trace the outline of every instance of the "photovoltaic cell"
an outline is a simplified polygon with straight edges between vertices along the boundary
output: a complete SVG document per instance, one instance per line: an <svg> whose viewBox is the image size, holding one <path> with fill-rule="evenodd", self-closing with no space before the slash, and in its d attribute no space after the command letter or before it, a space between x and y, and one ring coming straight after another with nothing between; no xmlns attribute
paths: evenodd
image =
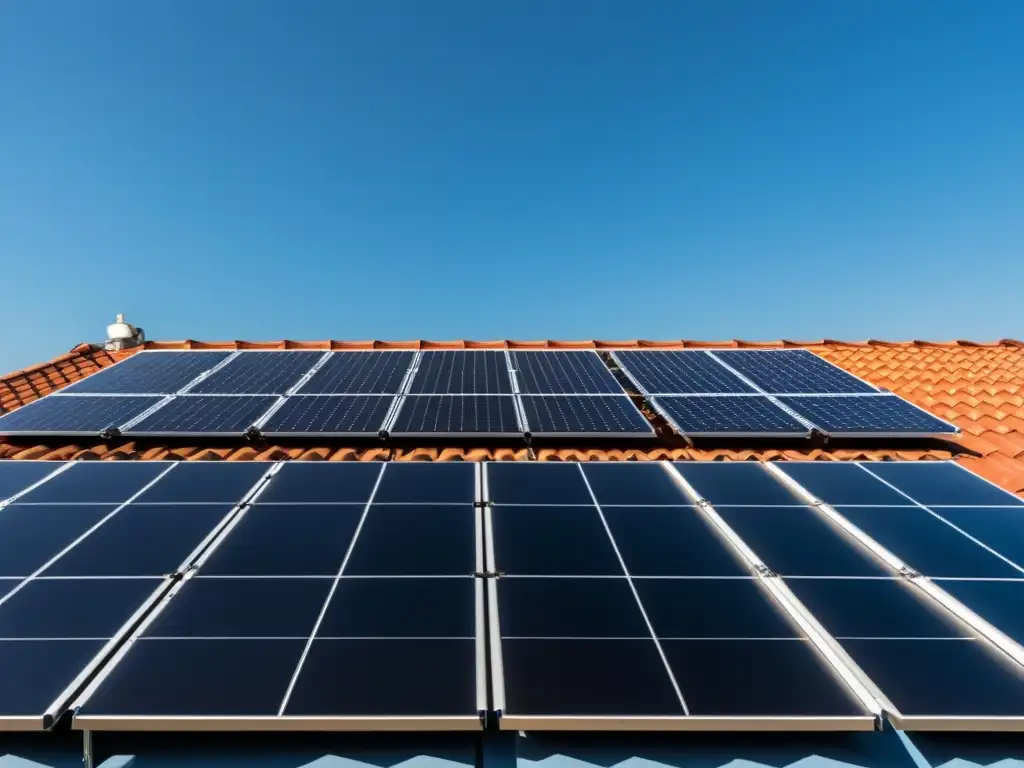
<svg viewBox="0 0 1024 768"><path fill-rule="evenodd" d="M782 403L826 432L834 435L881 434L907 435L948 434L954 432L954 427L894 395L864 396L850 396L834 395L817 397L779 397Z"/></svg>
<svg viewBox="0 0 1024 768"><path fill-rule="evenodd" d="M629 572L636 576L748 576L749 572L715 535L700 513L693 507L610 507L603 510L603 515Z"/></svg>
<svg viewBox="0 0 1024 768"><path fill-rule="evenodd" d="M371 638L418 638L475 637L475 624L473 612L470 608L474 602L474 580L468 578L353 578L342 577L321 625L318 637L327 638L362 637Z"/></svg>
<svg viewBox="0 0 1024 768"><path fill-rule="evenodd" d="M188 391L193 394L212 394L257 395L284 394L302 378L316 363L323 356L323 352L297 351L242 351L224 367L200 382Z"/></svg>
<svg viewBox="0 0 1024 768"><path fill-rule="evenodd" d="M173 435L178 434L242 434L260 418L275 402L275 398L264 396L203 396L183 395L175 398L129 429L123 430L125 434Z"/></svg>
<svg viewBox="0 0 1024 768"><path fill-rule="evenodd" d="M749 506L786 506L800 504L800 500L774 478L760 462L676 462L673 466L694 489L699 496L717 507L730 505Z"/></svg>
<svg viewBox="0 0 1024 768"><path fill-rule="evenodd" d="M273 477L266 489L258 498L258 504L279 503L337 503L366 504L381 474L384 464L372 462L291 462L283 465Z"/></svg>
<svg viewBox="0 0 1024 768"><path fill-rule="evenodd" d="M513 351L511 354L520 392L527 394L623 394L622 388L596 352L590 351L559 351L555 352L541 351Z"/></svg>
<svg viewBox="0 0 1024 768"><path fill-rule="evenodd" d="M71 434L89 433L97 435L109 428L119 426L129 421L160 401L161 397L130 396L126 397L86 396L50 396L38 400L0 417L0 434L6 435L29 434L43 432L57 432Z"/></svg>
<svg viewBox="0 0 1024 768"><path fill-rule="evenodd" d="M351 351L347 352L334 352L307 382L298 390L299 394L397 394L414 356L412 351Z"/></svg>
<svg viewBox="0 0 1024 768"><path fill-rule="evenodd" d="M941 520L924 510L914 507L836 507L840 514L914 570L928 577L998 578L1021 578L1024 573L998 557Z"/></svg>
<svg viewBox="0 0 1024 768"><path fill-rule="evenodd" d="M763 351L741 350L715 350L712 354L769 394L871 393L876 391L869 384L834 366L807 350L781 350Z"/></svg>
<svg viewBox="0 0 1024 768"><path fill-rule="evenodd" d="M141 503L235 503L241 500L247 493L273 465L268 462L183 462L145 492L136 500Z"/></svg>
<svg viewBox="0 0 1024 768"><path fill-rule="evenodd" d="M423 353L409 390L410 394L511 394L512 390L507 361L503 351L428 351Z"/></svg>
<svg viewBox="0 0 1024 768"><path fill-rule="evenodd" d="M345 574L351 576L468 576L476 569L475 522L472 506L431 506L422 504L409 506L393 505L372 505L367 513L345 568Z"/></svg>
<svg viewBox="0 0 1024 768"><path fill-rule="evenodd" d="M458 463L440 462L424 463L388 462L373 500L375 504L395 503L400 504L471 504L475 501L475 464L468 462Z"/></svg>
<svg viewBox="0 0 1024 768"><path fill-rule="evenodd" d="M600 517L593 507L499 506L492 509L496 566L499 571L511 575L550 575L573 576L622 575L623 571Z"/></svg>
<svg viewBox="0 0 1024 768"><path fill-rule="evenodd" d="M1024 510L1019 506L1010 507L936 507L933 511L942 518L1018 565L1024 568Z"/></svg>
<svg viewBox="0 0 1024 768"><path fill-rule="evenodd" d="M39 481L62 466L61 462L4 461L0 463L0 502L17 494Z"/></svg>
<svg viewBox="0 0 1024 768"><path fill-rule="evenodd" d="M628 374L644 393L654 395L749 393L757 391L704 351L619 351L614 355Z"/></svg>
<svg viewBox="0 0 1024 768"><path fill-rule="evenodd" d="M653 404L680 433L695 436L749 436L753 435L806 436L810 430L798 420L774 404L766 397L757 396L741 397L709 396L660 396L652 399Z"/></svg>
<svg viewBox="0 0 1024 768"><path fill-rule="evenodd" d="M175 394L203 373L225 360L232 353L225 351L183 351L179 352L143 351L123 360L63 389L62 392L77 394Z"/></svg>
<svg viewBox="0 0 1024 768"><path fill-rule="evenodd" d="M113 511L117 507L101 505L74 506L12 504L4 509L0 515L0 577L17 577L24 578L30 576Z"/></svg>
<svg viewBox="0 0 1024 768"><path fill-rule="evenodd" d="M118 504L126 501L168 469L169 465L163 462L73 462L71 466L18 499L19 503L105 503ZM175 466L172 473L181 467Z"/></svg>
<svg viewBox="0 0 1024 768"><path fill-rule="evenodd" d="M514 397L505 395L411 395L404 398L401 409L390 431L393 435L410 434L522 434L516 414Z"/></svg>
<svg viewBox="0 0 1024 768"><path fill-rule="evenodd" d="M592 499L578 465L574 463L549 463L489 462L484 465L489 487L488 498L498 504L531 505L592 505Z"/></svg>
<svg viewBox="0 0 1024 768"><path fill-rule="evenodd" d="M690 505L690 501L673 481L659 462L582 462L580 466L595 497L602 507L621 505L635 506Z"/></svg>
<svg viewBox="0 0 1024 768"><path fill-rule="evenodd" d="M653 435L653 428L627 396L551 396L529 395L521 398L528 429L533 434L566 434Z"/></svg>
<svg viewBox="0 0 1024 768"><path fill-rule="evenodd" d="M830 505L874 505L887 506L912 505L913 502L886 485L864 470L855 462L785 462L777 465L782 471L818 499Z"/></svg>
<svg viewBox="0 0 1024 768"><path fill-rule="evenodd" d="M103 647L106 639L92 640L63 639L57 642L53 639L39 640L12 640L0 641L0 668L4 669L4 684L0 689L0 716L42 717L44 712Z"/></svg>
<svg viewBox="0 0 1024 768"><path fill-rule="evenodd" d="M866 552L860 550L809 507L716 507L717 514L726 522L774 573L784 576L891 576L892 574Z"/></svg>
<svg viewBox="0 0 1024 768"><path fill-rule="evenodd" d="M832 636L839 639L865 637L908 638L954 638L963 636L963 632L939 606L931 603L929 598L905 579L831 579L815 578L811 579L788 579L787 586Z"/></svg>
<svg viewBox="0 0 1024 768"><path fill-rule="evenodd" d="M753 579L641 579L634 579L634 585L656 635L663 638L796 638L794 630L785 620L781 611Z"/></svg>
<svg viewBox="0 0 1024 768"><path fill-rule="evenodd" d="M273 413L260 430L266 434L348 434L377 435L383 427L394 399L392 395L340 396L298 395L289 397L281 407Z"/></svg>
<svg viewBox="0 0 1024 768"><path fill-rule="evenodd" d="M995 486L952 462L873 462L864 466L868 471L889 483L918 502L927 506L992 506L1007 505L1020 506L1024 503L1021 499Z"/></svg>

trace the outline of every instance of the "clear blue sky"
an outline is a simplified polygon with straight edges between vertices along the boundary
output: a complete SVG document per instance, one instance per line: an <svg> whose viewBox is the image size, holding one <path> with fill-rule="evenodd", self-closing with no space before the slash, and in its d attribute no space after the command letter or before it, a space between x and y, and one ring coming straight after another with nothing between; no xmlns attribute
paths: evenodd
<svg viewBox="0 0 1024 768"><path fill-rule="evenodd" d="M253 0L22 0L4 3L0 15L0 271L3 282L0 372L51 357L84 340L100 340L118 310L161 339L372 338L992 338L1024 336L1024 7L1020 0L636 0L391 0L272 2Z"/></svg>

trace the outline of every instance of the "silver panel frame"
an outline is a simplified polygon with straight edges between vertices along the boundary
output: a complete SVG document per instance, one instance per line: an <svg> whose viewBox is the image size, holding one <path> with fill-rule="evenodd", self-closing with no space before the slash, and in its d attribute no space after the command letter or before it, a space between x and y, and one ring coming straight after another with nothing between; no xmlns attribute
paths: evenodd
<svg viewBox="0 0 1024 768"><path fill-rule="evenodd" d="M375 438L379 437L381 430L385 428L391 415L396 410L396 404L401 396L386 394L346 394L342 395L334 394L298 394L294 395L281 396L280 400L253 425L261 429L261 435L265 437L278 438ZM281 431L277 430L267 431L262 431L261 427L266 424L273 415L293 397L334 399L351 398L391 398L391 403L380 425L376 430L368 431Z"/></svg>
<svg viewBox="0 0 1024 768"><path fill-rule="evenodd" d="M606 432L598 431L576 432L561 432L535 431L531 429L524 406L522 410L524 433L529 433L531 437L576 438L592 438L611 439L615 438L630 439L655 437L657 433L654 427L632 400L628 394L587 395L557 395L553 394L539 395L520 395L516 396L523 402L528 398L590 398L601 397L621 399L625 400L629 405L647 425L647 430L632 432Z"/></svg>
<svg viewBox="0 0 1024 768"><path fill-rule="evenodd" d="M444 395L434 394L406 394L399 396L392 418L385 424L389 437L400 438L434 438L522 438L524 430L520 411L517 404L518 397L513 394L482 394L461 393ZM407 401L419 397L457 398L472 397L493 397L508 398L516 417L517 424L520 429L514 432L504 431L480 432L458 431L414 432L403 432L391 431L391 428L398 419Z"/></svg>

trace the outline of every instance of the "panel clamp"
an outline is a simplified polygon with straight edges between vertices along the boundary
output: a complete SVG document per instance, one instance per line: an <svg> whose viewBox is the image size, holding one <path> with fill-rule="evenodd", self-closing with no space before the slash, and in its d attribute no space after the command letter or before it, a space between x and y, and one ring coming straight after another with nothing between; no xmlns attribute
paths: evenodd
<svg viewBox="0 0 1024 768"><path fill-rule="evenodd" d="M768 578L773 578L779 576L767 566L762 563L755 563L753 566L753 570L759 575Z"/></svg>
<svg viewBox="0 0 1024 768"><path fill-rule="evenodd" d="M499 571L495 571L479 570L473 572L473 578L499 578L505 575L505 572Z"/></svg>
<svg viewBox="0 0 1024 768"><path fill-rule="evenodd" d="M907 579L911 579L920 578L922 574L916 571L908 566L904 566L899 569L898 573L899 577Z"/></svg>
<svg viewBox="0 0 1024 768"><path fill-rule="evenodd" d="M100 434L100 439L107 441L119 439L122 435L121 431L119 430L117 426L112 426L103 430Z"/></svg>
<svg viewBox="0 0 1024 768"><path fill-rule="evenodd" d="M260 429L254 425L252 425L245 430L243 434L244 437L247 441L255 443L264 440L263 435Z"/></svg>
<svg viewBox="0 0 1024 768"><path fill-rule="evenodd" d="M473 504L474 508L489 508L494 506L493 501L474 501Z"/></svg>

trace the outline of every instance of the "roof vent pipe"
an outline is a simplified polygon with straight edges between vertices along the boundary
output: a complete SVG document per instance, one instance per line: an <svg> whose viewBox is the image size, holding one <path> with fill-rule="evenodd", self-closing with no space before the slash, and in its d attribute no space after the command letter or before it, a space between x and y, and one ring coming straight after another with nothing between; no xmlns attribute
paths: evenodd
<svg viewBox="0 0 1024 768"><path fill-rule="evenodd" d="M124 314L117 314L115 322L107 326L107 340L103 347L108 351L119 351L139 346L145 343L145 335L143 329L124 322Z"/></svg>

